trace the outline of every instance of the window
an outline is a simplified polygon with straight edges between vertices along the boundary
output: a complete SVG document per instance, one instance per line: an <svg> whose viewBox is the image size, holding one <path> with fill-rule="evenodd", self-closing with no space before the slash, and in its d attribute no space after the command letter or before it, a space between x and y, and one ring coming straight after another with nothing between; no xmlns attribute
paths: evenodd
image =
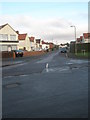
<svg viewBox="0 0 90 120"><path fill-rule="evenodd" d="M0 46L0 51L7 51L7 46Z"/></svg>
<svg viewBox="0 0 90 120"><path fill-rule="evenodd" d="M7 41L8 39L8 35L6 34L0 34L0 41Z"/></svg>
<svg viewBox="0 0 90 120"><path fill-rule="evenodd" d="M17 50L17 46L12 46L12 50Z"/></svg>
<svg viewBox="0 0 90 120"><path fill-rule="evenodd" d="M16 35L10 35L10 40L16 41Z"/></svg>

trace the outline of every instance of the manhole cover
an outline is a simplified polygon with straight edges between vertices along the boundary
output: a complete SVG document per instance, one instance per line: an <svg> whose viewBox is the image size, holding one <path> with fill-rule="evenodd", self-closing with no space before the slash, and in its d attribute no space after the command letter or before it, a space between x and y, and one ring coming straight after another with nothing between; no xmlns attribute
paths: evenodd
<svg viewBox="0 0 90 120"><path fill-rule="evenodd" d="M20 83L13 83L5 85L5 88L12 88L16 87L20 85Z"/></svg>

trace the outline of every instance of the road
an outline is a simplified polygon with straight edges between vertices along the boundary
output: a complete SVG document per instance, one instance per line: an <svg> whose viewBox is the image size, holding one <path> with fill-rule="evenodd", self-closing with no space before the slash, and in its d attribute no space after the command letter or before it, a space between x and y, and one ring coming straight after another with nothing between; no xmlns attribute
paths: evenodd
<svg viewBox="0 0 90 120"><path fill-rule="evenodd" d="M87 60L82 60L72 59L68 58L65 54L60 54L59 51L55 51L36 58L29 61L29 57L27 62L25 62L21 64L11 66L3 67L3 77L2 82L3 86L2 89L3 93L2 98L3 104L3 118L87 118L88 116L88 69L89 65ZM45 67L48 62L48 68L45 68Z"/></svg>

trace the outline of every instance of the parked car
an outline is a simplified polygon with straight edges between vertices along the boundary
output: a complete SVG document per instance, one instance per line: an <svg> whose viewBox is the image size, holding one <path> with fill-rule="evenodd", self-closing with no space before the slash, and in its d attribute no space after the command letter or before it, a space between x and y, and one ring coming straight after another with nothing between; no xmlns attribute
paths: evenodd
<svg viewBox="0 0 90 120"><path fill-rule="evenodd" d="M62 53L67 53L67 49L64 47L65 48L61 48L60 51Z"/></svg>
<svg viewBox="0 0 90 120"><path fill-rule="evenodd" d="M21 50L14 50L16 57L23 57L23 52L25 51Z"/></svg>

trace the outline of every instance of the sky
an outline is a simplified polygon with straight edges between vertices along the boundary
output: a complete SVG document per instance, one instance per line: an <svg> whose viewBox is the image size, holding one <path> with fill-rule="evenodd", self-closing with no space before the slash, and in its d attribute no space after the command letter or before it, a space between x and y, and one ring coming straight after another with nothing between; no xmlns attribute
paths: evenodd
<svg viewBox="0 0 90 120"><path fill-rule="evenodd" d="M47 41L59 43L64 43L72 41L70 40L75 40L74 32L74 28L70 27L72 25L76 26L76 30L77 36L78 37L84 33L88 32L88 2L1 2L0 5L0 25L7 23L9 23L14 29L19 31L19 33L28 33L28 36L33 36L36 38L40 38L45 41Z"/></svg>

